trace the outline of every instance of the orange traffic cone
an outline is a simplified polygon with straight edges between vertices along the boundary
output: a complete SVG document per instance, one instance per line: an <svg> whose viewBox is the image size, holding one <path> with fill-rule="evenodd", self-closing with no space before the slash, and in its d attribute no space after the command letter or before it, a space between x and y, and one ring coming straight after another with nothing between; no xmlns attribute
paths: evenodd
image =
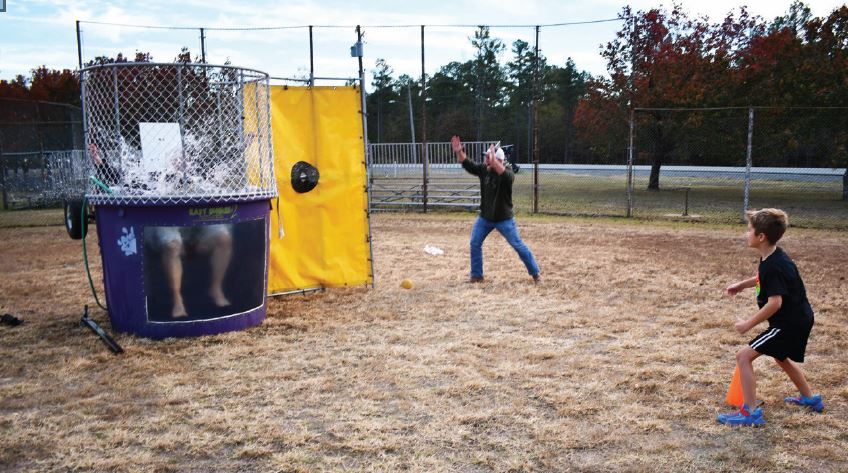
<svg viewBox="0 0 848 473"><path fill-rule="evenodd" d="M741 407L744 402L743 390L742 390L740 373L737 365L734 373L726 397L726 404L736 407Z"/></svg>

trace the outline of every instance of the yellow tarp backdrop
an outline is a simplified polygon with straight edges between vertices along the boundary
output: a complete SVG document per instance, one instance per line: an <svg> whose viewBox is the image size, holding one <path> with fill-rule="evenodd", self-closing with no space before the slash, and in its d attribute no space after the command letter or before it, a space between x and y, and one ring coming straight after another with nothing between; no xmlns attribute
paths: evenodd
<svg viewBox="0 0 848 473"><path fill-rule="evenodd" d="M351 87L307 87L273 86L271 90L272 129L276 176L284 237L279 239L276 204L273 200L268 288L269 294L319 287L333 287L371 284L373 280L367 211L366 176L360 95L359 89ZM317 186L309 192L297 193L291 185L292 165L303 160L316 167L320 174Z"/></svg>

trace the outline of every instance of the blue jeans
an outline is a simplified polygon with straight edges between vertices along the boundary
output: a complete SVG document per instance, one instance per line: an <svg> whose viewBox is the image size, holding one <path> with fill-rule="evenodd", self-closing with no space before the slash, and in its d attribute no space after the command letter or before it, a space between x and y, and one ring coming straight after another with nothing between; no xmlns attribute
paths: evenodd
<svg viewBox="0 0 848 473"><path fill-rule="evenodd" d="M495 228L502 235L518 254L531 276L538 275L540 271L531 251L521 239L513 218L495 222L486 219L482 217L478 216L472 229L470 244L471 276L473 278L483 277L483 261L482 246L484 241L491 231Z"/></svg>

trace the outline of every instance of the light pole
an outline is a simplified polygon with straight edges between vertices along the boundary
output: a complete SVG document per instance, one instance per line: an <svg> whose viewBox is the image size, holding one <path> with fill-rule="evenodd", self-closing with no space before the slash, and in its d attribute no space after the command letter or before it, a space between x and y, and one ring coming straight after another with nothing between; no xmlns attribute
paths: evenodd
<svg viewBox="0 0 848 473"><path fill-rule="evenodd" d="M411 84L407 84L408 96L408 106L410 127L411 139L411 143L415 144L415 133L413 117L412 96L411 88Z"/></svg>
<svg viewBox="0 0 848 473"><path fill-rule="evenodd" d="M382 96L378 96L378 112L377 116L378 120L377 129L377 143L382 143L382 134L383 128L382 113L383 103ZM386 103L391 104L397 103L397 101L393 99L389 99Z"/></svg>
<svg viewBox="0 0 848 473"><path fill-rule="evenodd" d="M381 143L382 141L381 137L382 133L382 95L378 95L377 119L378 120L377 127L377 143Z"/></svg>

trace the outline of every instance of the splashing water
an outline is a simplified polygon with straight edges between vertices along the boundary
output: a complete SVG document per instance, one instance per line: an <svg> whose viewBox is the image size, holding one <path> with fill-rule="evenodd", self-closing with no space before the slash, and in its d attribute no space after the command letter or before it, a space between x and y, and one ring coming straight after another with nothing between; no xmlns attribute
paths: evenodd
<svg viewBox="0 0 848 473"><path fill-rule="evenodd" d="M116 151L104 153L108 161L117 165L117 180L109 185L115 197L149 198L182 197L202 197L251 195L267 191L269 171L259 170L261 160L259 148L251 143L230 138L217 140L201 126L198 133L185 132L180 143L164 143L163 148L171 151L146 158L142 149L134 147L121 135Z"/></svg>

